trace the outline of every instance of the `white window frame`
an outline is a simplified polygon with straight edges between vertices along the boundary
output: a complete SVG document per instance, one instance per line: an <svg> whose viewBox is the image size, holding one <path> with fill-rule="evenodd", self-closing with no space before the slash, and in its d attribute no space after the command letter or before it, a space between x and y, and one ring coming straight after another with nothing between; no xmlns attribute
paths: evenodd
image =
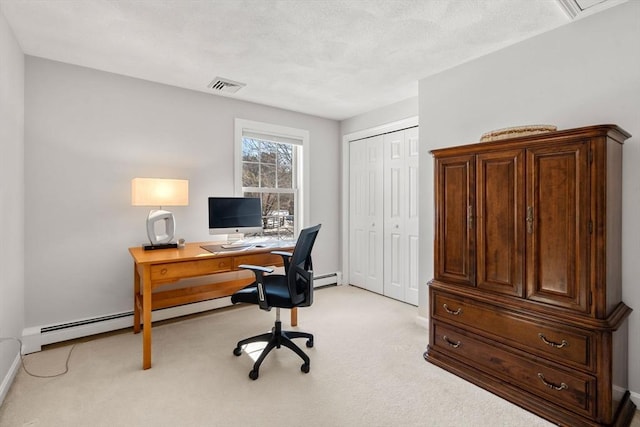
<svg viewBox="0 0 640 427"><path fill-rule="evenodd" d="M235 123L234 138L235 142L234 147L234 178L235 196L243 196L242 175L242 141L244 133L254 133L268 135L290 141L297 141L293 143L297 148L297 159L296 164L297 168L294 174L297 191L297 201L294 214L294 230L296 238L301 229L309 223L310 202L309 197L309 189L310 181L309 176L310 165L309 146L310 134L308 130L289 127L267 123L236 118Z"/></svg>

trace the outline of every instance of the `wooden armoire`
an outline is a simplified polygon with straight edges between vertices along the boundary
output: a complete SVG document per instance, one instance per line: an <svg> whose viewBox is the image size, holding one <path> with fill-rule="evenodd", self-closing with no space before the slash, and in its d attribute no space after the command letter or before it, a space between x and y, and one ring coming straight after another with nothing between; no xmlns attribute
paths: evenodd
<svg viewBox="0 0 640 427"><path fill-rule="evenodd" d="M435 227L434 278L429 284L430 322L429 345L424 359L559 425L575 426L629 425L636 409L627 391L627 318L632 310L621 301L621 221L622 147L629 134L615 125L599 125L442 149L432 151L435 161Z"/></svg>

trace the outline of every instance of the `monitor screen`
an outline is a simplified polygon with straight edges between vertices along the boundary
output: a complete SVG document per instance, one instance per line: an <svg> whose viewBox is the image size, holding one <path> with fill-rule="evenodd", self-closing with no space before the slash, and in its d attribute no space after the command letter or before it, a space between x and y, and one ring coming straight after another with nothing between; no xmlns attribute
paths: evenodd
<svg viewBox="0 0 640 427"><path fill-rule="evenodd" d="M209 233L211 234L259 233L263 231L261 201L259 198L238 197L209 197L208 201L209 219Z"/></svg>

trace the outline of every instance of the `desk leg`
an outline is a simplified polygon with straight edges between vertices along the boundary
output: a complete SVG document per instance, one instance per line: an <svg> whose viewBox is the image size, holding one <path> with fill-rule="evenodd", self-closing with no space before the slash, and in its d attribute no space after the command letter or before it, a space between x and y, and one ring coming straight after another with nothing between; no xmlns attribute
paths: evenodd
<svg viewBox="0 0 640 427"><path fill-rule="evenodd" d="M134 293L133 297L134 303L134 313L133 330L135 334L140 333L140 290L141 292L140 285L140 277L137 268L137 266L134 262Z"/></svg>
<svg viewBox="0 0 640 427"><path fill-rule="evenodd" d="M291 309L291 326L297 326L297 307L295 307Z"/></svg>
<svg viewBox="0 0 640 427"><path fill-rule="evenodd" d="M151 368L151 340L152 318L151 311L152 313L152 299L151 290L150 267L145 265L142 280L142 287L143 291L142 296L143 305L142 309L143 319L143 369L147 369Z"/></svg>

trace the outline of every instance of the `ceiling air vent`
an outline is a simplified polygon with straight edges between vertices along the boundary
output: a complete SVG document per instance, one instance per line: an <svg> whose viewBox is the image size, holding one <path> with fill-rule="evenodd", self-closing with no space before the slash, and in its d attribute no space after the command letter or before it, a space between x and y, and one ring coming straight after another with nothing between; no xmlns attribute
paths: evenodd
<svg viewBox="0 0 640 427"><path fill-rule="evenodd" d="M626 2L628 0L557 0L571 19L577 19L603 10L616 5Z"/></svg>
<svg viewBox="0 0 640 427"><path fill-rule="evenodd" d="M234 93L241 89L243 87L247 84L234 81L226 78L217 77L207 86L217 92Z"/></svg>

